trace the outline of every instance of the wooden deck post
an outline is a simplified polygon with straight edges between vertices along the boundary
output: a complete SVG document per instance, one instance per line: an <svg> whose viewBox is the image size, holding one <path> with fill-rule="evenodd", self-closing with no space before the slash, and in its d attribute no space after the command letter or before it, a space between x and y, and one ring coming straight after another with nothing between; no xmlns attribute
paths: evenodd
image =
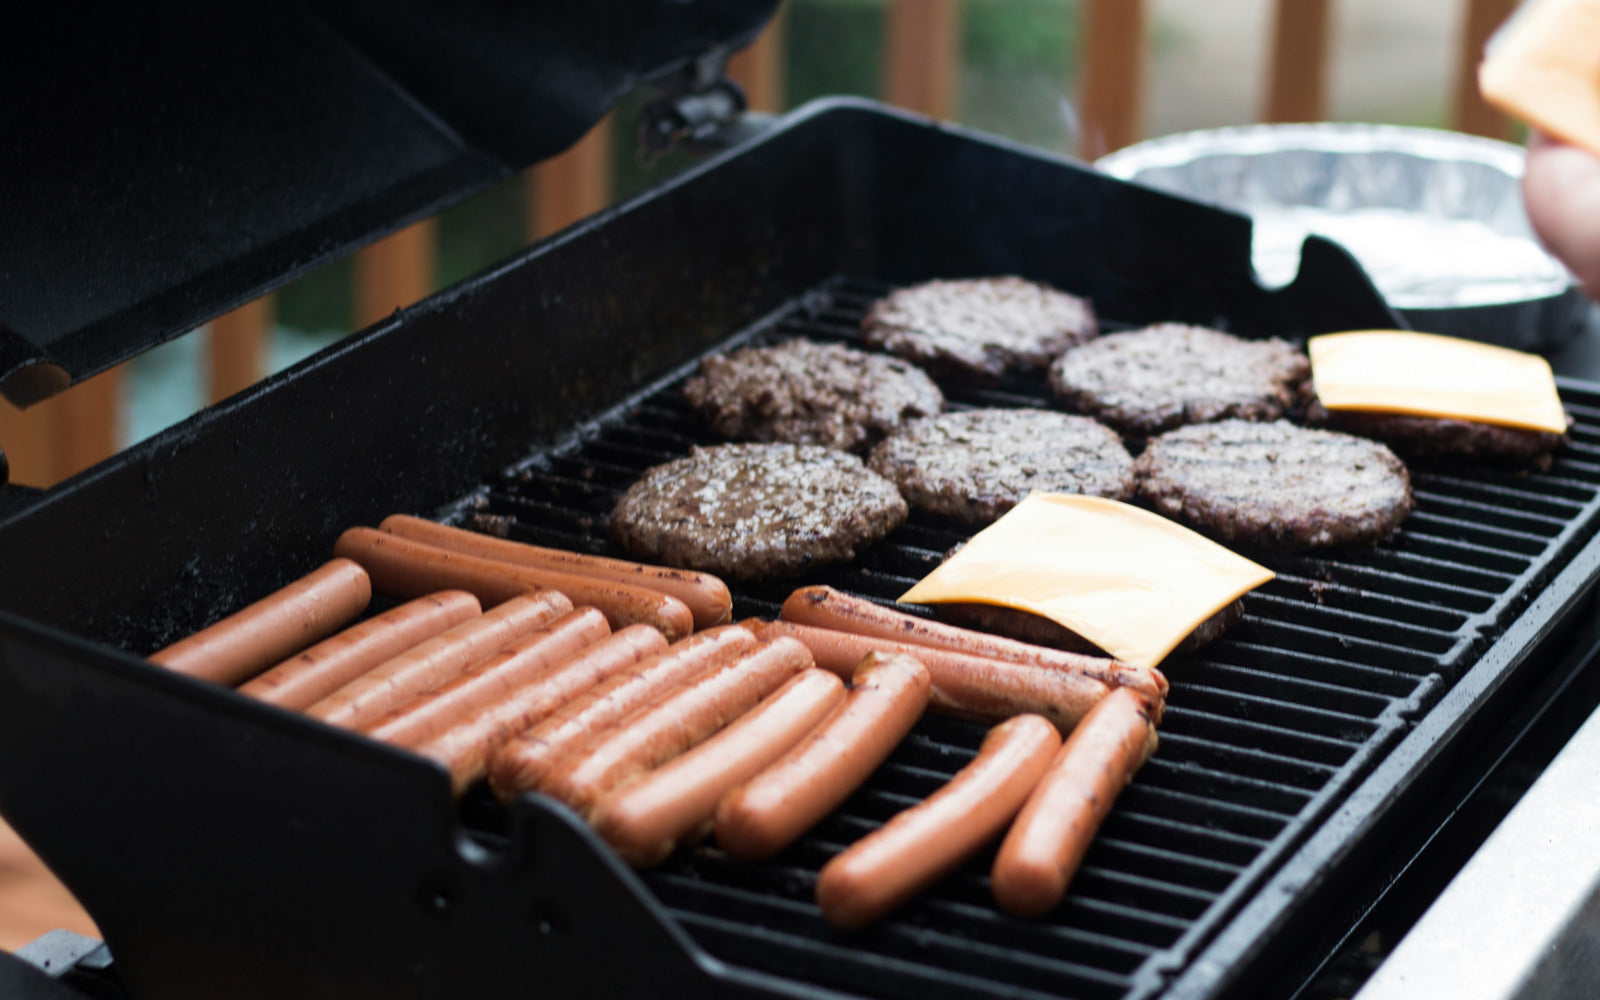
<svg viewBox="0 0 1600 1000"><path fill-rule="evenodd" d="M206 337L207 365L207 402L214 403L238 392L257 382L266 372L271 330L275 311L272 296L261 297L211 321Z"/></svg>
<svg viewBox="0 0 1600 1000"><path fill-rule="evenodd" d="M1145 23L1145 0L1085 0L1084 67L1079 100L1081 127L1079 155L1090 161L1140 139L1143 129L1146 67L1148 62Z"/></svg>
<svg viewBox="0 0 1600 1000"><path fill-rule="evenodd" d="M767 25L750 45L731 56L728 62L728 74L743 87L750 111L776 113L782 111L785 105L785 91L784 80L786 68L785 34L786 6L781 6Z"/></svg>
<svg viewBox="0 0 1600 1000"><path fill-rule="evenodd" d="M957 107L960 31L960 8L957 0L890 0L887 10L885 56L882 93L885 100L892 104L939 119L955 118Z"/></svg>
<svg viewBox="0 0 1600 1000"><path fill-rule="evenodd" d="M612 158L612 116L608 115L595 126L575 145L554 158L537 165L528 172L530 191L527 231L532 239L539 239L559 231L607 206L611 202L613 177Z"/></svg>
<svg viewBox="0 0 1600 1000"><path fill-rule="evenodd" d="M1262 120L1272 123L1313 122L1325 119L1331 10L1330 0L1275 0L1266 94L1262 106Z"/></svg>
<svg viewBox="0 0 1600 1000"><path fill-rule="evenodd" d="M1518 0L1464 0L1463 22L1457 56L1453 93L1452 126L1459 131L1499 139L1507 139L1511 133L1508 117L1489 106L1478 92L1477 71L1488 38L1510 15L1517 5Z"/></svg>
<svg viewBox="0 0 1600 1000"><path fill-rule="evenodd" d="M5 402L0 402L0 449L4 450L10 469L9 482L46 488L110 456L120 447L123 369L119 366L97 375L23 411Z"/></svg>
<svg viewBox="0 0 1600 1000"><path fill-rule="evenodd" d="M361 329L386 317L396 309L414 304L432 291L436 248L437 221L430 218L416 223L361 250L354 256L355 282L352 324L354 329Z"/></svg>

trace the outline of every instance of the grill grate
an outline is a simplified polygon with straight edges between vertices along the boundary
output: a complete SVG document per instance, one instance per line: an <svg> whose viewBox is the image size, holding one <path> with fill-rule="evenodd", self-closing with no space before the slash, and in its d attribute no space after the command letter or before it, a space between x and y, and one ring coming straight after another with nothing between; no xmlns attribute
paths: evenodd
<svg viewBox="0 0 1600 1000"><path fill-rule="evenodd" d="M708 846L680 853L645 881L699 945L722 960L837 990L881 997L1027 996L1122 997L1142 990L1212 936L1246 896L1395 740L1408 719L1428 707L1592 532L1600 484L1600 398L1569 390L1565 402L1578 423L1568 448L1546 473L1473 466L1412 467L1417 508L1396 539L1380 548L1312 556L1257 555L1280 576L1246 598L1245 619L1223 639L1166 665L1172 685L1159 751L1125 791L1059 910L1039 922L1009 919L991 906L986 874L993 852L978 858L878 928L847 936L826 926L811 901L818 868L850 843L934 789L973 755L986 727L940 717L927 717L863 789L795 847L766 864L740 864ZM602 421L584 440L534 458L475 497L474 508L521 541L617 555L604 536L604 520L618 494L647 468L717 440L680 399L674 381ZM797 583L825 583L871 598L890 601L933 567L968 529L915 511L907 524L851 565L735 592L735 616L773 616ZM796 336L855 343L861 313L886 286L837 277L727 342L769 343ZM982 389L944 385L951 407L1052 405L1042 378Z"/></svg>

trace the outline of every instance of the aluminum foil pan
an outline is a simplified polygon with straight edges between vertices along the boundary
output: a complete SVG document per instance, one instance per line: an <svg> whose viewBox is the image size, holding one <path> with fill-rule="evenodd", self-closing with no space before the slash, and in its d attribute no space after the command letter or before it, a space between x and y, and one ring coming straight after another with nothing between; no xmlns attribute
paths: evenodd
<svg viewBox="0 0 1600 1000"><path fill-rule="evenodd" d="M1265 285L1291 282L1298 269L1301 241L1313 232L1339 241L1358 259L1387 299L1416 329L1474 338L1527 350L1551 348L1580 329L1588 305L1572 276L1536 242L1524 212L1519 188L1524 156L1518 146L1451 132L1394 126L1331 124L1261 125L1183 133L1135 144L1101 159L1096 166L1114 176L1246 213L1255 219L1253 253L1256 270Z"/></svg>

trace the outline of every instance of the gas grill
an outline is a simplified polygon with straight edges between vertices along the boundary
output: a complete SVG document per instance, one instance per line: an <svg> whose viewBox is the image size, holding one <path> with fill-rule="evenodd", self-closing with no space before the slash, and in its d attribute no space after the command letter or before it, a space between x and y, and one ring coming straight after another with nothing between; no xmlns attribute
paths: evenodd
<svg viewBox="0 0 1600 1000"><path fill-rule="evenodd" d="M714 440L678 397L679 382L708 351L799 336L854 342L866 303L896 285L934 277L1016 273L1091 297L1111 328L1171 319L1258 336L1399 325L1346 253L1313 237L1292 285L1267 290L1253 279L1247 219L1102 177L1064 160L852 100L811 104L680 177L425 301L46 493L8 492L0 526L0 810L85 904L106 936L118 987L134 997L600 995L1177 998L1315 993L1386 900L1388 887L1522 735L1586 689L1595 638L1586 631L1600 554L1600 385L1563 381L1574 441L1543 473L1444 463L1412 466L1418 507L1395 540L1373 549L1261 558L1279 578L1246 598L1246 619L1220 641L1165 665L1173 687L1157 753L1121 797L1061 908L1042 921L1013 920L991 906L982 856L876 928L849 935L826 926L810 900L818 867L853 840L935 788L975 753L983 726L930 716L842 809L773 862L744 865L702 845L645 874L629 871L565 808L533 795L503 807L481 789L453 802L444 773L428 761L148 665L139 656L257 598L323 562L340 530L407 510L565 548L614 554L603 524L614 498L646 468ZM770 615L798 581L891 601L968 532L917 514L850 565L735 591L735 615ZM1043 380L1018 378L990 388L944 384L953 407L1051 405Z"/></svg>

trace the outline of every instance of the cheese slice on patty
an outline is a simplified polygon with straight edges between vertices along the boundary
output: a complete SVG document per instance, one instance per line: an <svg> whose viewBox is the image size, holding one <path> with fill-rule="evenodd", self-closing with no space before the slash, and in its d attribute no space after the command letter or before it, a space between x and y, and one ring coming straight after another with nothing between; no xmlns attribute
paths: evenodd
<svg viewBox="0 0 1600 1000"><path fill-rule="evenodd" d="M904 602L931 603L970 602L1011 607L1046 617L1077 633L1126 663L1153 667L1202 622L1250 590L1273 578L1274 573L1159 515L1124 503L1096 497L1035 492L982 532L900 598Z"/></svg>
<svg viewBox="0 0 1600 1000"><path fill-rule="evenodd" d="M1391 413L1450 418L1559 434L1567 431L1567 423L1549 363L1542 357L1465 339L1402 331L1376 330L1332 334L1310 338L1307 345L1317 397L1327 409Z"/></svg>
<svg viewBox="0 0 1600 1000"><path fill-rule="evenodd" d="M1524 4L1491 41L1478 75L1479 90L1488 104L1600 156L1600 0L1537 0Z"/></svg>

